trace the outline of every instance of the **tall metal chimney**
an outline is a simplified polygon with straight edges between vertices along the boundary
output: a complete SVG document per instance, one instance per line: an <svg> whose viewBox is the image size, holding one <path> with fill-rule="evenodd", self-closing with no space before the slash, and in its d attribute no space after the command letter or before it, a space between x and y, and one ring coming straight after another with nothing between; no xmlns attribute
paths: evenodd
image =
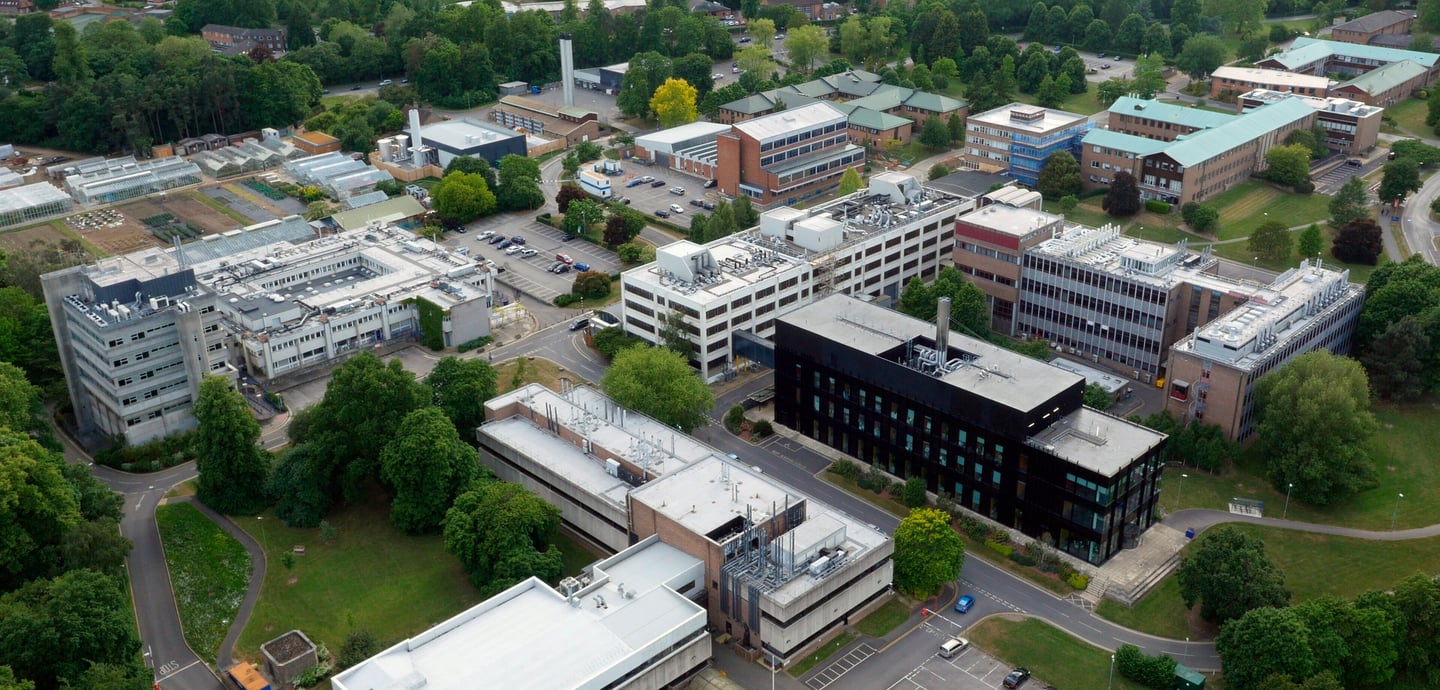
<svg viewBox="0 0 1440 690"><path fill-rule="evenodd" d="M572 44L572 36L568 33L559 33L560 56L562 76L562 87L565 106L574 106L574 84L575 80Z"/></svg>
<svg viewBox="0 0 1440 690"><path fill-rule="evenodd" d="M940 297L937 302L935 345L938 364L943 368L948 358L948 339L951 309L951 299L947 297Z"/></svg>
<svg viewBox="0 0 1440 690"><path fill-rule="evenodd" d="M420 164L418 159L418 155L423 145L422 143L420 115L418 109L412 108L409 112L409 125L411 137L411 144L412 160L416 160L416 165Z"/></svg>

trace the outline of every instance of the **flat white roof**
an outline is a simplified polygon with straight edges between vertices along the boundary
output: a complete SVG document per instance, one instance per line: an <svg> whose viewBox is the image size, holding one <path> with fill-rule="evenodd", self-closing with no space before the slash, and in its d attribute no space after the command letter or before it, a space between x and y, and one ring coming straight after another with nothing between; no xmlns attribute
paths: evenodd
<svg viewBox="0 0 1440 690"><path fill-rule="evenodd" d="M467 150L510 138L524 136L512 130L469 118L465 118L421 126L421 137L425 143L436 144L453 150Z"/></svg>
<svg viewBox="0 0 1440 690"><path fill-rule="evenodd" d="M1002 204L992 204L960 216L956 221L1018 238L1026 237L1041 228L1062 220L1061 217L1028 208L1019 208Z"/></svg>
<svg viewBox="0 0 1440 690"><path fill-rule="evenodd" d="M658 145L668 145L673 146L677 144L686 143L698 138L708 137L712 138L722 133L730 131L732 125L700 121L651 133L636 137L636 144L651 151Z"/></svg>
<svg viewBox="0 0 1440 690"><path fill-rule="evenodd" d="M1331 82L1327 77L1296 73L1278 70L1248 67L1221 66L1217 68L1211 73L1213 78L1220 78L1257 83L1272 84L1281 84L1293 87L1313 88L1324 94Z"/></svg>
<svg viewBox="0 0 1440 690"><path fill-rule="evenodd" d="M1016 102L975 115L971 115L966 123L968 128L971 123L982 124L1031 133L1046 133L1069 126L1082 123L1087 120L1087 116L1069 112L1023 104ZM1044 111L1042 116L1033 120L1012 119L1012 111L1031 113L1037 111Z"/></svg>
<svg viewBox="0 0 1440 690"><path fill-rule="evenodd" d="M805 105L735 124L734 128L756 139L762 141L779 136L802 131L833 120L846 121L846 114L834 106L822 100Z"/></svg>
<svg viewBox="0 0 1440 690"><path fill-rule="evenodd" d="M641 487L632 492L635 497L695 533L705 535L749 513L753 522L763 522L786 506L799 504L803 498L742 465L712 457L667 475L664 479Z"/></svg>

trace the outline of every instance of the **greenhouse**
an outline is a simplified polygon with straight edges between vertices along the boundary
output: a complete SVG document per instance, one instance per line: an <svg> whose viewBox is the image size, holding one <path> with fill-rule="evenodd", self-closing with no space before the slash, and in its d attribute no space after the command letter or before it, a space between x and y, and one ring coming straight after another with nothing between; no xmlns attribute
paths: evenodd
<svg viewBox="0 0 1440 690"><path fill-rule="evenodd" d="M111 203L156 192L201 182L200 168L190 161L172 157L139 162L132 156L104 160L102 165L89 165L75 173L68 174L65 179L66 189L79 204Z"/></svg>
<svg viewBox="0 0 1440 690"><path fill-rule="evenodd" d="M71 211L73 207L71 198L52 184L42 182L0 190L0 228L39 220Z"/></svg>

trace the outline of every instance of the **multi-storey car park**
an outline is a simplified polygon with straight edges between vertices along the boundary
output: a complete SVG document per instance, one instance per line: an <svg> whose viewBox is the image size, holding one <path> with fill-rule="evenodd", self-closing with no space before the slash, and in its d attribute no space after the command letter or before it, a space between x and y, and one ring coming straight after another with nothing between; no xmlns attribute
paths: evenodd
<svg viewBox="0 0 1440 690"><path fill-rule="evenodd" d="M906 281L914 277L932 280L951 247L949 239L957 216L975 207L975 200L923 186L911 175L889 171L871 177L869 188L812 209L776 208L763 213L758 227L701 245L683 240L658 249L656 261L622 273L622 322L626 331L648 341L658 343L668 313L680 313L694 345L692 362L707 380L721 376L742 358L769 364L764 340L774 333L774 317L831 291L895 300Z"/></svg>
<svg viewBox="0 0 1440 690"><path fill-rule="evenodd" d="M295 215L164 250L153 248L47 274L41 280L81 432L123 435L131 442L140 442L194 426L190 408L204 373L234 377L240 369L263 381L298 372L393 339L417 337L433 328L436 339L450 346L489 334L491 274L473 261L400 229L381 227L317 237L314 227Z"/></svg>

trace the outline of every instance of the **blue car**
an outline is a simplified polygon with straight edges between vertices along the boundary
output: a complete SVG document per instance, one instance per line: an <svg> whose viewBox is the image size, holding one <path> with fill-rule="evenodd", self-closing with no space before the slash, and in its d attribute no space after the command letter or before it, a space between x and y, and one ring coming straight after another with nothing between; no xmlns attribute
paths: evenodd
<svg viewBox="0 0 1440 690"><path fill-rule="evenodd" d="M962 595L959 599L955 607L955 611L961 613L966 613L971 609L975 602L974 596L968 595Z"/></svg>
<svg viewBox="0 0 1440 690"><path fill-rule="evenodd" d="M588 264L582 262L578 262L574 264L574 270L582 272L590 270L590 268Z"/></svg>

